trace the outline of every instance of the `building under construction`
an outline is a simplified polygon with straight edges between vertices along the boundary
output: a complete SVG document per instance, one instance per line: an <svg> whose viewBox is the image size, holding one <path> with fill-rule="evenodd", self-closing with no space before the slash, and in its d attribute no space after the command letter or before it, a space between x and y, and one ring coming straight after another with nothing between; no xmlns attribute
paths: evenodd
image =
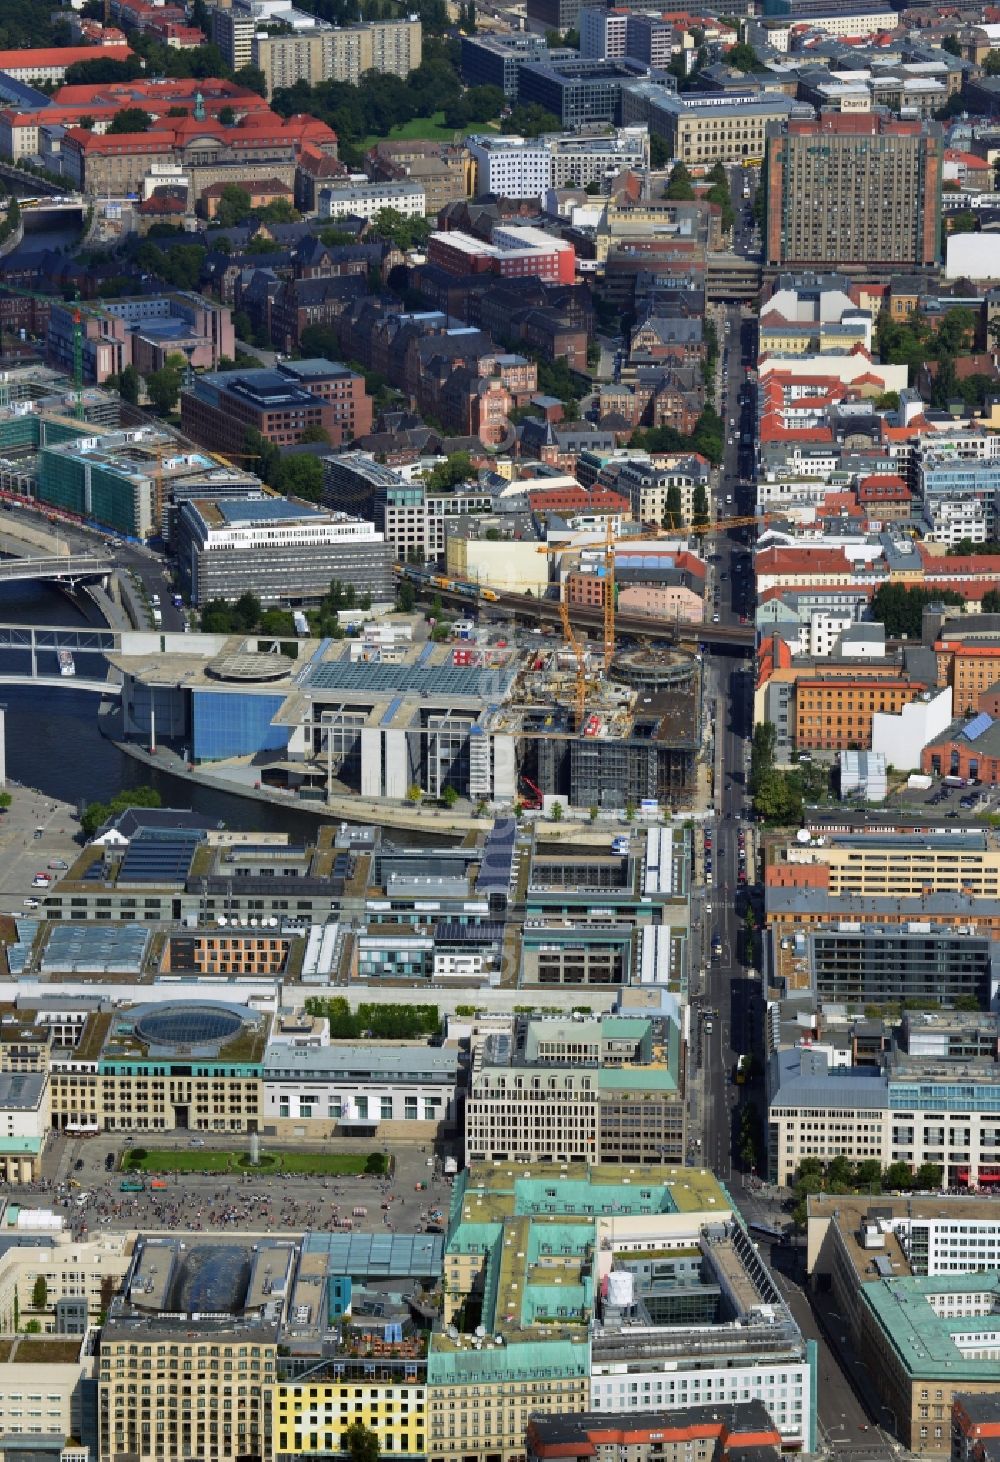
<svg viewBox="0 0 1000 1462"><path fill-rule="evenodd" d="M693 795L699 734L700 664L681 655L624 657L604 673L602 652L536 635L518 643L467 623L454 626L450 643L415 643L413 620L395 616L363 626L358 638L337 642L300 641L292 646L261 640L202 635L167 636L164 652L114 655L123 676L123 735L146 742L154 732L200 763L250 757L261 782L323 795L353 791L366 798L404 799L415 789L439 797L449 788L473 801L539 803L544 795L558 795L581 807L619 808L648 799L683 806ZM576 714L582 675L583 717Z"/></svg>
<svg viewBox="0 0 1000 1462"><path fill-rule="evenodd" d="M52 391L38 399L19 399L16 404L0 404L0 489L33 499L60 512L131 537L161 536L170 541L177 503L192 497L259 490L259 479L185 443L168 429L150 425L127 425L122 417L135 414L105 392L89 389L82 394L83 420L74 415L74 401L68 393Z"/></svg>

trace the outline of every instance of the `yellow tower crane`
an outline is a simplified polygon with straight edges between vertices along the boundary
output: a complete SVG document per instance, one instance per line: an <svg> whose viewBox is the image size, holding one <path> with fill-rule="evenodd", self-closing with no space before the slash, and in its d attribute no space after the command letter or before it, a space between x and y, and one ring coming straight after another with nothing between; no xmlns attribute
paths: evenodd
<svg viewBox="0 0 1000 1462"><path fill-rule="evenodd" d="M650 539L675 537L685 529L652 529L633 535L614 534L612 527L613 519L609 517L606 524L603 546L604 588L603 613L603 649L605 673L609 672L615 654L616 638L616 609L615 554L616 545L634 543ZM765 526L773 515L763 514L721 518L689 531L691 536L701 538L727 533L732 529L748 526ZM581 545L560 542L539 545L538 552L552 555L576 551ZM560 611L565 631L568 624L568 610L562 592L560 598Z"/></svg>

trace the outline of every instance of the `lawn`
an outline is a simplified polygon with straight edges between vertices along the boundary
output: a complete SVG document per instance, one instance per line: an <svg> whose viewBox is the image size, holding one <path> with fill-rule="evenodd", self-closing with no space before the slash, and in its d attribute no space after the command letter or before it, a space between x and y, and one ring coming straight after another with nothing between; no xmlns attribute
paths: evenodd
<svg viewBox="0 0 1000 1462"><path fill-rule="evenodd" d="M262 1153L259 1164L252 1167L247 1152L206 1149L150 1149L136 1148L126 1154L123 1171L138 1170L148 1173L218 1173L245 1172L309 1174L325 1176L359 1176L366 1172L367 1156L363 1154L291 1152Z"/></svg>
<svg viewBox="0 0 1000 1462"><path fill-rule="evenodd" d="M388 135L388 140L442 140L451 141L457 129L444 125L444 111L437 111L429 118L415 118L406 123L400 124L392 128ZM370 135L357 144L365 150L370 149L377 142L385 139L375 135Z"/></svg>

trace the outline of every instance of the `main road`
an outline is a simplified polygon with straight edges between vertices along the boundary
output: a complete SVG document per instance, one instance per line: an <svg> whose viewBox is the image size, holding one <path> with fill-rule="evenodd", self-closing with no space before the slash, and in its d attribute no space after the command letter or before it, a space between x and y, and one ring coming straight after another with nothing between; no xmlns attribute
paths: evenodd
<svg viewBox="0 0 1000 1462"><path fill-rule="evenodd" d="M705 828L712 845L698 850L703 878L700 915L705 970L697 1032L704 1087L702 1133L704 1161L725 1181L733 1180L736 1096L733 1073L738 1055L754 1050L754 1034L761 1016L757 981L742 965L742 886L739 881L741 833L746 841L747 876L752 882L752 837L747 820L746 779L752 724L751 676L742 661L719 653L705 655L706 707L714 722L712 820ZM753 510L747 491L741 486L750 476L753 434L752 404L745 392L745 369L754 357L754 324L734 306L717 315L720 340L719 408L725 428L725 456L715 482L715 517L738 516ZM736 532L717 539L709 560L711 614L722 630L753 624L753 579L750 553Z"/></svg>

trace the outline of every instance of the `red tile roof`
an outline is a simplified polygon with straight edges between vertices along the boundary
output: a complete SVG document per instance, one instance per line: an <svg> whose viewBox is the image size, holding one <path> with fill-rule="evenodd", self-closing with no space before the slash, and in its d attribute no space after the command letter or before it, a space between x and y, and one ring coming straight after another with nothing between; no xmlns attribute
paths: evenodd
<svg viewBox="0 0 1000 1462"><path fill-rule="evenodd" d="M30 68L46 68L61 65L64 69L78 62L113 60L125 60L133 54L126 44L117 43L109 46L78 46L0 51L0 71L8 72Z"/></svg>
<svg viewBox="0 0 1000 1462"><path fill-rule="evenodd" d="M861 502L909 501L912 495L904 480L896 474L872 474L860 480L858 487L858 497Z"/></svg>
<svg viewBox="0 0 1000 1462"><path fill-rule="evenodd" d="M581 487L575 488L533 489L527 494L531 511L582 512L590 511L607 514L616 514L630 511L630 502L622 495L605 488L592 493Z"/></svg>
<svg viewBox="0 0 1000 1462"><path fill-rule="evenodd" d="M758 578L778 574L784 575L799 574L810 578L820 574L837 574L853 572L853 566L842 549L774 547L762 550L756 555L755 572Z"/></svg>

